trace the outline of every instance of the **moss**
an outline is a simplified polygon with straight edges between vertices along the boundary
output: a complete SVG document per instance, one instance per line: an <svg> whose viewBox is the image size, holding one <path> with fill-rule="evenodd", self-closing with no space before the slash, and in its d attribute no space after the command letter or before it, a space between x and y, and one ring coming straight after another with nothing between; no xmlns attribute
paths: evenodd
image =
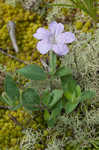
<svg viewBox="0 0 99 150"><path fill-rule="evenodd" d="M88 20L84 25L82 29L82 32L88 32L88 31L90 28L92 24L91 25L91 20Z"/></svg>
<svg viewBox="0 0 99 150"><path fill-rule="evenodd" d="M84 24L80 21L77 21L75 24L77 30L78 30L82 29L83 25Z"/></svg>
<svg viewBox="0 0 99 150"><path fill-rule="evenodd" d="M17 144L18 146L19 144L20 139L23 135L22 131L21 133L22 129L21 127L19 130L18 126L13 123L10 119L8 115L9 114L12 112L8 111L0 110L0 115L1 113L0 120L0 136L1 134L0 139L0 147L1 149L5 148L5 149L9 148L8 149L12 147L13 149L13 146ZM18 147L14 147L15 150L19 150L19 145ZM20 112L21 114L21 111Z"/></svg>
<svg viewBox="0 0 99 150"><path fill-rule="evenodd" d="M3 35L1 36L0 37L0 48L2 48L6 52L9 54L13 55L18 58L24 60L22 61L26 61L29 63L40 63L40 59L42 56L36 49L36 45L37 41L34 37L33 39L33 33L35 33L38 27L39 28L41 26L42 18L35 13L29 12L31 11L26 11L22 8L15 7L15 8L11 6L4 3L0 2L0 35ZM19 49L19 53L17 54L15 54L9 35L7 28L7 24L9 20L14 21L16 24L16 36L17 42ZM15 60L12 60L10 57L6 56L5 56L0 53L0 63L6 65L9 72L10 69L11 71L16 69L17 68L22 67L24 66L24 62L23 64Z"/></svg>
<svg viewBox="0 0 99 150"><path fill-rule="evenodd" d="M42 128L41 125L43 121L42 121L41 117L39 118L38 116L38 121L35 121L35 120L31 118L31 115L23 111L25 110L21 109L20 109L17 111L6 110L0 109L0 146L1 150L2 148L16 150L20 150L20 140L21 142L23 135L24 137L23 129L30 128L31 126L31 130L32 129L36 132L39 126L39 129ZM0 104L0 105L4 105L1 101ZM10 119L13 118L12 117L17 119ZM38 122L39 120L39 124ZM15 121L16 120L18 121ZM14 146L14 149L13 148Z"/></svg>

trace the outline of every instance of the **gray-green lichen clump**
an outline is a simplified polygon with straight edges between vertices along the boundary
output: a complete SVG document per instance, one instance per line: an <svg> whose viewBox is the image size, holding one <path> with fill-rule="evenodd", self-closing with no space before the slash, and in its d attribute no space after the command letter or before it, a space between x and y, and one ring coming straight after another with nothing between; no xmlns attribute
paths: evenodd
<svg viewBox="0 0 99 150"><path fill-rule="evenodd" d="M5 0L5 4L6 3L15 7L18 5L22 6L24 9L24 10L28 10L32 12L35 12L41 16L45 15L43 16L45 16L46 12L46 7L48 7L44 5L46 5L46 0Z"/></svg>
<svg viewBox="0 0 99 150"><path fill-rule="evenodd" d="M76 42L72 45L70 46L71 48L70 52L64 57L66 58L62 58L62 64L63 64L69 67L73 70L73 74L76 79L77 79L79 83L83 90L84 89L90 89L96 91L96 96L98 101L99 99L99 29L96 29L95 33L94 34L88 33L80 33L79 31L75 31L76 36L77 38Z"/></svg>
<svg viewBox="0 0 99 150"><path fill-rule="evenodd" d="M57 20L61 20L61 21L65 20L66 16L68 16L68 14L70 11L67 7L63 7L63 6L58 7L54 6L56 7L52 7L50 11L48 11L46 19L49 24L51 21ZM68 0L64 1L66 0L54 0L52 4L68 4ZM70 4L70 1L69 2Z"/></svg>
<svg viewBox="0 0 99 150"><path fill-rule="evenodd" d="M98 141L99 141L97 133L99 122L99 109L94 108L92 111L92 108L89 112L86 108L85 110L85 105L83 105L82 108L85 113L83 115L83 113L79 115L79 113L75 112L69 115L64 114L63 116L59 117L56 125L54 128L48 128L44 130L43 131L39 129L38 131L32 130L34 129L29 128L25 131L25 135L21 142L20 147L23 150L35 150L36 148L40 148L46 150L87 150L94 150L94 145L97 146L98 146ZM41 143L43 144L38 144Z"/></svg>
<svg viewBox="0 0 99 150"><path fill-rule="evenodd" d="M23 0L5 0L5 4L6 3L13 6L14 7L16 7L17 2L18 3L22 3Z"/></svg>

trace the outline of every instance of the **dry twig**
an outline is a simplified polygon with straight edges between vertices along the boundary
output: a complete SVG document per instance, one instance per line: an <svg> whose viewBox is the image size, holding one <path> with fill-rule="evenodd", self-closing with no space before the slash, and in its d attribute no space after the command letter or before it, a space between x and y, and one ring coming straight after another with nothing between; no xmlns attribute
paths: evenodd
<svg viewBox="0 0 99 150"><path fill-rule="evenodd" d="M16 60L17 61L21 63L28 64L28 62L21 60L18 58L12 55L7 53L1 48L0 47L0 52L5 55L11 58Z"/></svg>

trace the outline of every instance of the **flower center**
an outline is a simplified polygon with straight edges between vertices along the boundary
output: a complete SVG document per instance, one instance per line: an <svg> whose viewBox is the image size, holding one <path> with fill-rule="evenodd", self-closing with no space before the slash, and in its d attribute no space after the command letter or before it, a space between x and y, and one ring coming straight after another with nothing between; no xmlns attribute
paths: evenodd
<svg viewBox="0 0 99 150"><path fill-rule="evenodd" d="M56 38L54 34L51 34L50 38L49 39L52 44L56 44Z"/></svg>

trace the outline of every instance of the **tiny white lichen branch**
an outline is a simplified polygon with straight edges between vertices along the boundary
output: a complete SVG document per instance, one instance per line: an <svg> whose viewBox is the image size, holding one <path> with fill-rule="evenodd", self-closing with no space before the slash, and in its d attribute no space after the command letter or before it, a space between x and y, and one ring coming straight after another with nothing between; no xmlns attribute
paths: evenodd
<svg viewBox="0 0 99 150"><path fill-rule="evenodd" d="M16 53L20 51L19 50L16 40L15 31L15 23L13 21L9 21L7 25L8 30L9 32L10 38L12 42L13 47Z"/></svg>

